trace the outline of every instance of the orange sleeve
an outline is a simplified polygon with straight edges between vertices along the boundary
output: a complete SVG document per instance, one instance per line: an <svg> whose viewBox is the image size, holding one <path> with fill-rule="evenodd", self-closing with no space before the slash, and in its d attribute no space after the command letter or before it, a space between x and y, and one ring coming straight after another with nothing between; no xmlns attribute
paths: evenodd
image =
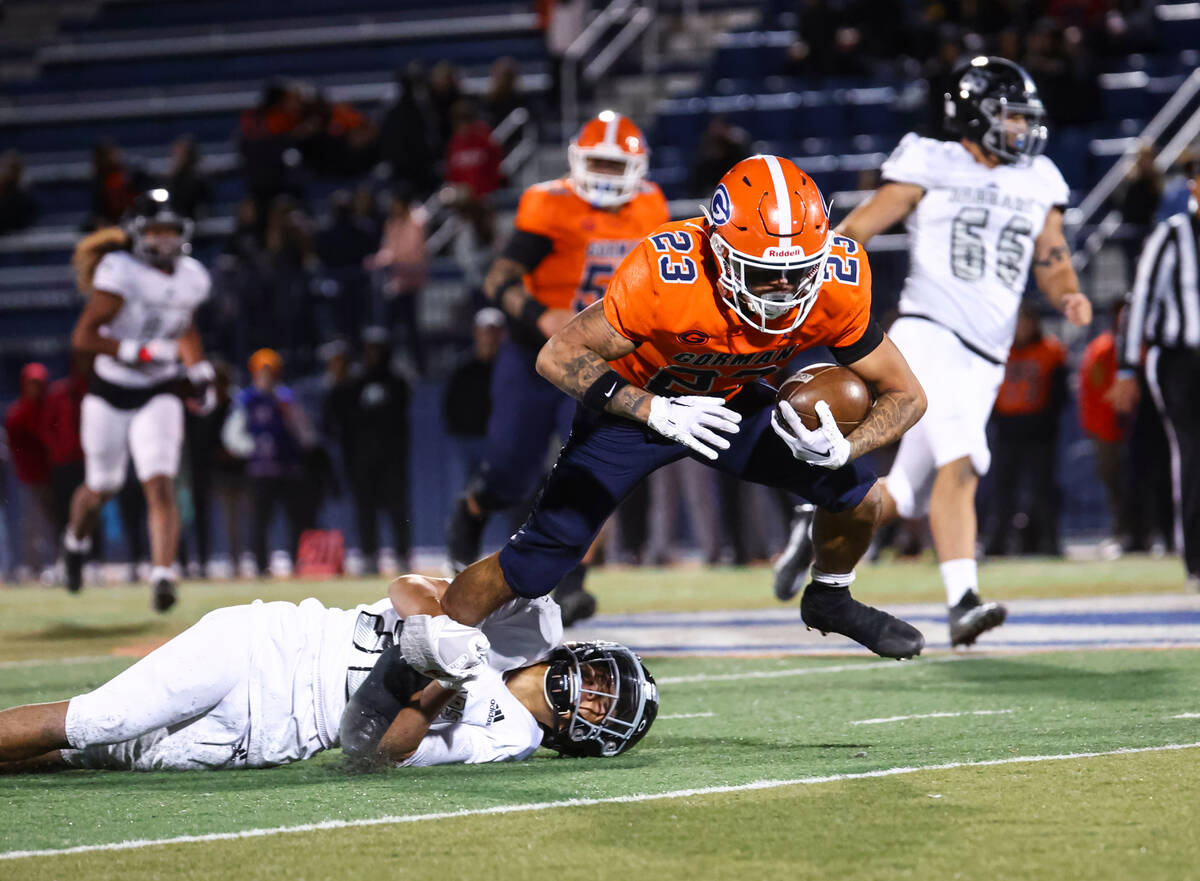
<svg viewBox="0 0 1200 881"><path fill-rule="evenodd" d="M539 185L526 189L519 202L513 225L519 230L546 237L553 237L556 226L553 207L554 198Z"/></svg>
<svg viewBox="0 0 1200 881"><path fill-rule="evenodd" d="M656 327L655 314L658 297L654 289L650 263L647 259L644 240L626 256L611 279L602 301L605 314L609 322L618 333L634 342L643 342L650 338Z"/></svg>
<svg viewBox="0 0 1200 881"><path fill-rule="evenodd" d="M858 283L852 287L848 285L844 286L845 307L840 312L840 316L843 320L839 329L832 329L833 340L827 345L838 348L851 346L859 341L863 336L871 322L871 293L872 275L865 249L860 244L853 256L859 262Z"/></svg>

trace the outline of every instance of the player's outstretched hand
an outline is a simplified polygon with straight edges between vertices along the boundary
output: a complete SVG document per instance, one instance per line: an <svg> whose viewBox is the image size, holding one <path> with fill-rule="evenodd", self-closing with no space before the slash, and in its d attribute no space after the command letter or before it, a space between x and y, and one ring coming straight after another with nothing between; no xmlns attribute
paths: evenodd
<svg viewBox="0 0 1200 881"><path fill-rule="evenodd" d="M404 659L420 673L436 680L447 689L457 690L480 674L487 665L490 644L486 636L477 628L464 625L444 615L411 615L405 619L399 643Z"/></svg>
<svg viewBox="0 0 1200 881"><path fill-rule="evenodd" d="M725 399L718 397L694 396L684 396L673 398L656 396L651 400L650 413L647 423L654 431L689 448L712 460L717 458L720 450L728 449L731 443L717 432L730 435L738 433L741 415L725 406Z"/></svg>
<svg viewBox="0 0 1200 881"><path fill-rule="evenodd" d="M1085 294L1078 292L1066 294L1063 300L1062 309L1064 315L1070 323L1076 326L1088 326L1092 320L1092 304Z"/></svg>
<svg viewBox="0 0 1200 881"><path fill-rule="evenodd" d="M830 469L837 469L846 464L850 456L850 444L842 434L828 405L824 400L816 402L815 409L821 423L819 429L811 430L805 427L799 416L787 401L780 401L772 415L772 426L777 435L785 442L795 457L810 464Z"/></svg>

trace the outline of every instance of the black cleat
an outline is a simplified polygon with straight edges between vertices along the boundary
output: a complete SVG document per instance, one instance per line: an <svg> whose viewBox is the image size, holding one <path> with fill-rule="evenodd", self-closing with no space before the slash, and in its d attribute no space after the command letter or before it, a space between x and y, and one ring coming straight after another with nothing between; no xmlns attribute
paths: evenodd
<svg viewBox="0 0 1200 881"><path fill-rule="evenodd" d="M975 590L969 590L957 604L949 608L949 626L951 647L972 645L980 635L1003 624L1007 616L1007 607L997 602L983 603Z"/></svg>
<svg viewBox="0 0 1200 881"><path fill-rule="evenodd" d="M556 597L556 601L560 604L563 627L569 627L578 622L590 618L595 614L597 607L597 601L595 596L585 590L580 590L561 597Z"/></svg>
<svg viewBox="0 0 1200 881"><path fill-rule="evenodd" d="M456 576L479 558L483 532L487 518L474 516L468 508L466 496L460 496L456 503L447 527L447 549L450 568Z"/></svg>
<svg viewBox="0 0 1200 881"><path fill-rule="evenodd" d="M172 579L161 578L154 582L152 590L152 606L155 611L165 613L175 605L177 600L176 591L176 584Z"/></svg>
<svg viewBox="0 0 1200 881"><path fill-rule="evenodd" d="M774 592L779 601L789 601L799 593L814 556L814 548L811 531L816 509L814 505L802 504L795 507L787 544L774 566Z"/></svg>
<svg viewBox="0 0 1200 881"><path fill-rule="evenodd" d="M64 557L66 588L71 593L77 593L81 591L83 584L83 572L86 553L81 551L64 550Z"/></svg>
<svg viewBox="0 0 1200 881"><path fill-rule="evenodd" d="M903 620L855 600L847 588L824 585L813 582L806 587L801 602L801 618L810 629L815 629L825 635L831 632L849 637L881 656L899 659L906 659L919 655L926 641L920 631Z"/></svg>

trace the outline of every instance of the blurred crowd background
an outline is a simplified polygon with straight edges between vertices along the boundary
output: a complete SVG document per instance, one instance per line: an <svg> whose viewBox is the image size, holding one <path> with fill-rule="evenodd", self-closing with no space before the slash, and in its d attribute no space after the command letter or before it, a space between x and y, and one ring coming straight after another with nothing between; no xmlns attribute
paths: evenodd
<svg viewBox="0 0 1200 881"><path fill-rule="evenodd" d="M161 184L198 223L195 253L211 269L215 287L199 323L220 379L220 407L188 419L187 463L180 482L186 564L192 574L287 571L303 529L340 528L354 572L404 569L418 552L437 558L449 505L480 455L489 404L490 364L505 324L481 295L482 276L507 235L521 189L566 171L564 142L586 114L608 104L630 114L650 135L652 171L680 217L690 215L730 164L760 149L793 155L845 212L878 183L878 166L906 130L938 134L949 72L962 57L987 51L1020 61L1036 80L1050 114L1052 154L1079 201L1117 165L1120 180L1103 198L1114 225L1083 277L1100 315L1086 336L1062 328L1031 290L993 420L995 464L979 496L986 554L1062 554L1066 537L1106 540L1106 553L1173 549L1166 441L1152 407L1116 414L1103 398L1115 370L1111 330L1142 241L1157 219L1187 206L1175 162L1156 161L1168 132L1138 139L1199 63L1200 13L1149 0L799 0L655 3L542 0L535 4L462 0L431 9L415 2L301 0L282 12L275 4L188 0L102 2L82 17L72 4L13 0L0 7L6 61L0 68L0 383L8 444L0 446L0 573L9 578L50 577L71 491L83 475L77 416L90 365L71 355L66 337L81 306L66 264L81 232L118 222L137 192ZM624 507L604 547L608 562L668 563L686 556L712 564L764 561L783 543L791 501L683 462L657 476ZM98 558L139 562L146 553L140 491L131 483L105 510ZM287 438L267 460L241 455L228 419L253 398L285 410ZM877 314L886 320L904 276L903 242L872 249ZM911 524L882 538L903 554L919 553L927 538ZM493 542L507 534L512 523L496 523ZM1094 225L1075 230L1079 247Z"/></svg>

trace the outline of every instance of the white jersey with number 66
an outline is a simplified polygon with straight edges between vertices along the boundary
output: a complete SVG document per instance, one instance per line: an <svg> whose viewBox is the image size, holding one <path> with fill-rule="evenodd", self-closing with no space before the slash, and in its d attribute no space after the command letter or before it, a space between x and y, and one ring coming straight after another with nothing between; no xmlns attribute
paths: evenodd
<svg viewBox="0 0 1200 881"><path fill-rule="evenodd" d="M960 143L935 140L908 133L881 168L883 181L918 185L926 192L907 219L910 265L900 303L900 313L924 316L954 331L965 341L1001 361L1005 360L1013 337L1018 308L1026 286L1036 238L1041 234L1049 210L1067 205L1069 188L1053 161L1042 155L1026 166L1002 165L990 169L976 160Z"/></svg>

